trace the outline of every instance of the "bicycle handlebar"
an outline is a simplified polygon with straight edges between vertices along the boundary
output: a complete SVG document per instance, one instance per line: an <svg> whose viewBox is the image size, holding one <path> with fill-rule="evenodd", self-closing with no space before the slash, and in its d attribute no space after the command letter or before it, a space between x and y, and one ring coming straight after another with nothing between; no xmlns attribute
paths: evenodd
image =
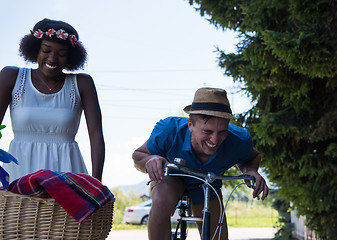
<svg viewBox="0 0 337 240"><path fill-rule="evenodd" d="M165 163L163 168L164 172L164 176L168 176L172 174L171 171L174 170L179 171L188 175L190 175L204 179L210 183L211 183L215 180L249 180L250 182L250 186L248 187L254 188L255 186L255 179L253 176L247 175L217 175L211 172L205 173L193 170L183 166L184 162L184 161L185 160L176 158L175 160L174 158L174 163Z"/></svg>

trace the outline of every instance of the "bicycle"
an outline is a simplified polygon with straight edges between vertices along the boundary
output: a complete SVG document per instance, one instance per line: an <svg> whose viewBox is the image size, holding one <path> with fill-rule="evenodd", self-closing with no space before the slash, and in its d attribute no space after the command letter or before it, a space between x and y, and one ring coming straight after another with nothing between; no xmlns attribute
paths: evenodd
<svg viewBox="0 0 337 240"><path fill-rule="evenodd" d="M209 208L210 198L210 193L211 189L215 192L219 201L220 207L220 217L218 226L212 238L213 240L218 230L219 232L219 239L220 237L221 228L226 208L231 195L238 186L245 184L244 182L237 185L232 191L229 196L225 205L224 209L222 210L221 200L218 194L211 184L215 180L249 180L251 189L255 187L255 180L253 176L247 175L217 175L211 172L205 173L200 172L192 170L184 166L185 160L179 158L175 158L173 163L166 163L163 168L164 172L164 176L190 177L198 179L203 183L202 185L204 193L204 204L203 217L201 218L193 217L191 214L191 210L189 204L188 198L181 200L178 206L180 218L178 220L178 224L176 228L175 233L173 233L173 240L185 240L187 236L187 222L202 222L202 229L201 240L210 240L210 219L211 213ZM178 232L180 236L178 239ZM184 197L186 198L186 194ZM180 234L179 232L180 227Z"/></svg>

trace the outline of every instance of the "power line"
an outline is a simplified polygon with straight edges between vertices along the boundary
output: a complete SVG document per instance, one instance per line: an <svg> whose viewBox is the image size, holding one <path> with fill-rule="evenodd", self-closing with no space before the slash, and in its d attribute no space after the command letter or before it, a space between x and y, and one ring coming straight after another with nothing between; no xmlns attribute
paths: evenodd
<svg viewBox="0 0 337 240"><path fill-rule="evenodd" d="M197 72L204 71L202 72L208 71L206 72L213 71L220 71L220 69L156 69L138 70L104 70L106 69L98 70L92 70L88 69L90 70L86 70L86 72L97 73L139 73L158 72Z"/></svg>
<svg viewBox="0 0 337 240"><path fill-rule="evenodd" d="M117 90L134 91L138 91L151 92L158 93L159 90L159 93L165 92L182 91L194 91L197 89L193 88L145 88L125 87L113 85L97 84L98 85L96 86L102 90ZM226 89L229 93L229 91L238 90L237 87L230 86L232 87L227 87L223 88Z"/></svg>

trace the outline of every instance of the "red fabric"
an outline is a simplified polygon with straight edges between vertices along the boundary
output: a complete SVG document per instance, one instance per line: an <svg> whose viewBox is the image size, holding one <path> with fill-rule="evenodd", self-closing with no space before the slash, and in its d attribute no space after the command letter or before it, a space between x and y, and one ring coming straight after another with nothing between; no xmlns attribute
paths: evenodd
<svg viewBox="0 0 337 240"><path fill-rule="evenodd" d="M20 194L40 197L44 198L53 197L76 221L81 222L83 221L88 217L97 209L110 200L114 199L113 195L107 187L103 185L97 180L89 175L83 174L55 172L48 170L39 170L37 172L27 175L12 182L9 187L9 191Z"/></svg>

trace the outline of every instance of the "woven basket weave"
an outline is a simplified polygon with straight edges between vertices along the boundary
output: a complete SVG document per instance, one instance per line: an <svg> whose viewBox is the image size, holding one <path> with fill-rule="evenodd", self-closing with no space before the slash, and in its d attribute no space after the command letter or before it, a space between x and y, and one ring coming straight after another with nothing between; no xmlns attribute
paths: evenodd
<svg viewBox="0 0 337 240"><path fill-rule="evenodd" d="M108 235L112 226L114 200L111 200L80 224L71 216L52 198L46 199L22 195L4 191L0 191L0 239L18 239L22 240L31 239L66 239L73 240L84 239L82 240L105 239Z"/></svg>

